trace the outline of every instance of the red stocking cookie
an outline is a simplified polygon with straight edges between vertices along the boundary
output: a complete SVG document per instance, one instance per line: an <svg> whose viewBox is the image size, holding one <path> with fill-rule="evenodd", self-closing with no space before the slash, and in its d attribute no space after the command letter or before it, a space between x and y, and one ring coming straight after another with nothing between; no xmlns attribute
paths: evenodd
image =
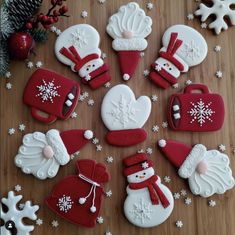
<svg viewBox="0 0 235 235"><path fill-rule="evenodd" d="M201 34L194 29L188 26L184 25L174 25L167 29L162 38L163 47L160 49L159 56L155 62L151 65L152 69L149 75L149 79L154 83L161 88L165 89L172 85L176 83L181 73L184 73L188 71L190 67L200 64L205 58L207 54L207 44L205 40Z"/></svg>
<svg viewBox="0 0 235 235"><path fill-rule="evenodd" d="M101 52L99 48L100 38L99 33L91 25L85 24L79 24L70 27L60 34L55 44L55 53L58 60L67 65L71 66L72 71L77 72L82 79L82 82L89 85L92 89L96 89L100 87L112 79L109 74L109 68L104 62L101 57Z"/></svg>
<svg viewBox="0 0 235 235"><path fill-rule="evenodd" d="M15 158L15 162L16 166L20 167L23 172L27 174L33 174L37 178L43 180L47 178L55 177L58 171L60 166L67 164L70 160L70 155L74 154L77 152L87 143L93 138L93 132L89 130L72 130L60 132L54 129L50 129L46 134L40 132L36 132L27 134L23 137L23 144L19 148L18 153Z"/></svg>
<svg viewBox="0 0 235 235"><path fill-rule="evenodd" d="M124 170L124 176L126 176L129 184L126 189L127 193L127 197L124 203L124 211L125 215L130 222L139 227L146 228L156 226L164 222L171 214L174 206L174 202L172 194L168 188L161 183L160 177L155 174L153 167L153 162L148 159L147 155L143 153L141 153L125 158L123 162L126 168Z"/></svg>
<svg viewBox="0 0 235 235"><path fill-rule="evenodd" d="M110 17L109 22L106 29L107 33L113 38L112 46L114 50L118 52L119 61L122 78L126 81L130 79L134 73L140 57L140 52L146 49L148 44L145 38L151 33L151 29L152 21L150 17L146 16L144 11L140 8L138 4L134 2L132 2L120 7L119 11L115 14Z"/></svg>
<svg viewBox="0 0 235 235"><path fill-rule="evenodd" d="M31 113L32 116L39 121L49 124L57 120L58 118L64 120L68 119L75 108L77 104L80 93L80 87L78 83L74 81L52 71L47 70L43 69L38 69L30 78L25 88L23 98L23 102L30 107Z"/></svg>
<svg viewBox="0 0 235 235"><path fill-rule="evenodd" d="M107 183L110 179L110 176L104 164L97 163L93 160L86 159L77 161L77 166L78 174L69 176L65 178L56 184L49 197L46 198L45 201L48 207L57 214L61 217L72 223L83 226L88 227L94 227L96 223L96 219L99 213L101 206L102 198L104 193L103 184Z"/></svg>
<svg viewBox="0 0 235 235"><path fill-rule="evenodd" d="M218 130L222 127L224 119L224 103L222 97L218 94L210 93L208 87L202 84L193 84L187 86L182 94L173 94L170 99L168 107L168 122L170 126L173 130L184 131L194 131L201 132L210 131L214 131ZM200 91L200 93L195 93L195 91Z"/></svg>
<svg viewBox="0 0 235 235"><path fill-rule="evenodd" d="M106 127L110 130L106 135L106 139L109 144L117 146L129 146L137 144L143 141L147 138L147 134L142 127L148 119L151 111L151 103L150 99L146 96L141 96L136 100L135 96L133 92L128 86L124 85L116 85L107 92L103 100L101 107L101 116L104 123Z"/></svg>

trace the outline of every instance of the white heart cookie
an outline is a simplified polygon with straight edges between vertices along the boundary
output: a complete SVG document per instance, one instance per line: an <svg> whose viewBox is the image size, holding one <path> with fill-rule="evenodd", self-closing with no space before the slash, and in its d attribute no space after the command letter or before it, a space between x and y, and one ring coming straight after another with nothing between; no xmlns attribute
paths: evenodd
<svg viewBox="0 0 235 235"><path fill-rule="evenodd" d="M141 96L136 100L135 96L132 90L128 86L124 85L117 85L108 91L103 100L101 107L101 116L104 123L106 127L110 130L120 130L140 128L144 125L148 118L150 114L151 110L151 102L148 96Z"/></svg>

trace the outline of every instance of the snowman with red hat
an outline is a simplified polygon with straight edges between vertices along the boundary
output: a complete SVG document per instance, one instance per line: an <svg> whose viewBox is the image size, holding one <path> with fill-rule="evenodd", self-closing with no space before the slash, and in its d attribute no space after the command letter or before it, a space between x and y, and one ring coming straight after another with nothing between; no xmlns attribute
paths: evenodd
<svg viewBox="0 0 235 235"><path fill-rule="evenodd" d="M127 193L127 197L124 203L124 212L127 219L133 224L139 227L146 228L156 226L162 223L169 217L172 212L174 206L174 202L171 191L165 186L161 182L160 177L155 174L153 167L153 162L149 160L146 154L142 153L139 153L128 157L123 160L125 167L123 172L126 177L129 184L126 189Z"/></svg>

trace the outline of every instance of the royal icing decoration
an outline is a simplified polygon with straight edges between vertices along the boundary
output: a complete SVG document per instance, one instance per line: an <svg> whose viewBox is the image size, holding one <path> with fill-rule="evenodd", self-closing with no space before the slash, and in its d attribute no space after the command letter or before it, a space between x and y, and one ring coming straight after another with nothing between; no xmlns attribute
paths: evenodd
<svg viewBox="0 0 235 235"><path fill-rule="evenodd" d="M2 225L1 223L1 234L4 235L10 235L14 230L14 234L19 235L28 235L34 230L34 226L32 225L24 224L23 220L26 218L29 220L36 220L37 218L36 212L38 211L39 207L38 205L32 205L31 201L26 201L23 208L22 209L18 209L17 205L21 200L23 196L19 195L15 196L13 191L10 191L7 198L2 198L1 200L0 209L1 207L0 217L3 223ZM3 209L2 205L6 206L8 210L7 211ZM16 229L16 234L15 232Z"/></svg>
<svg viewBox="0 0 235 235"><path fill-rule="evenodd" d="M150 17L146 16L144 10L141 9L138 4L134 2L131 2L126 5L121 6L118 12L109 18L109 22L106 28L107 33L113 38L112 46L114 50L118 52L119 61L122 78L126 81L130 79L134 73L138 63L140 56L141 51L146 49L148 44L145 38L151 33L151 29L152 21Z"/></svg>
<svg viewBox="0 0 235 235"><path fill-rule="evenodd" d="M142 153L138 153L138 154L125 158L123 162L126 168L124 170L124 176L126 176L129 184L126 189L127 193L127 197L124 203L124 213L127 219L133 224L139 227L147 228L151 227L156 226L162 223L169 217L172 212L174 206L174 202L172 194L168 188L161 183L161 179L155 174L152 161L149 160L146 154Z"/></svg>
<svg viewBox="0 0 235 235"><path fill-rule="evenodd" d="M209 28L214 30L217 35L221 33L222 30L227 30L228 28L228 23L223 18L228 17L232 25L235 25L235 14L234 9L231 8L231 5L235 4L235 0L210 0L210 2L214 4L210 7L206 6L204 3L200 3L198 11L197 9L194 14L197 16L201 16L201 22L205 22L210 16L215 15L216 18L209 24Z"/></svg>
<svg viewBox="0 0 235 235"><path fill-rule="evenodd" d="M70 27L60 34L55 44L55 53L58 60L64 64L70 66L73 71L78 73L81 78L83 83L89 85L92 89L96 89L102 86L111 80L111 78L108 72L109 70L108 66L106 65L101 57L101 50L99 49L100 37L98 32L91 25L85 24L79 24Z"/></svg>
<svg viewBox="0 0 235 235"><path fill-rule="evenodd" d="M72 201L70 196L63 195L62 197L58 199L58 201L57 206L58 206L60 211L67 213L71 208L72 210L72 205L75 203Z"/></svg>
<svg viewBox="0 0 235 235"><path fill-rule="evenodd" d="M89 130L75 130L65 131L60 133L58 130L52 129L45 134L40 132L36 132L27 134L23 137L23 144L19 148L18 153L15 158L15 162L16 166L21 168L24 173L33 175L37 178L43 180L47 178L51 178L55 176L58 171L60 166L67 164L70 160L70 155L75 153L93 138L93 133Z"/></svg>
<svg viewBox="0 0 235 235"><path fill-rule="evenodd" d="M202 196L203 197L209 197L215 194L223 194L228 190L234 187L235 181L232 175L232 171L229 165L230 162L228 156L216 150L207 150L205 146L201 144L198 144L193 147L188 146L183 143L171 140L160 140L158 143L162 151L172 164L179 168L178 173L181 178L188 179L189 186L193 194Z"/></svg>
<svg viewBox="0 0 235 235"><path fill-rule="evenodd" d="M155 62L151 65L152 69L149 75L149 79L158 86L164 89L176 84L181 73L188 72L189 68L197 65L201 63L205 58L208 50L206 41L200 33L194 29L188 26L184 25L174 25L167 29L164 34L162 38L162 42L163 46L159 52L159 56Z"/></svg>
<svg viewBox="0 0 235 235"><path fill-rule="evenodd" d="M151 100L146 96L141 96L136 100L135 96L132 90L128 86L124 85L117 85L110 89L106 94L103 100L101 107L101 116L105 126L111 131L107 134L106 138L108 142L113 145L124 146L129 146L144 141L146 138L146 132L142 128L149 116L151 111Z"/></svg>

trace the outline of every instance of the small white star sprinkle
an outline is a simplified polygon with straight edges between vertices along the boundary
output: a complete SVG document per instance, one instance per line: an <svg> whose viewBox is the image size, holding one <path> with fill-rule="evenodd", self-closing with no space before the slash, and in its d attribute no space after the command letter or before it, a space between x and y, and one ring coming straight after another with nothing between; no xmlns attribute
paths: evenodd
<svg viewBox="0 0 235 235"><path fill-rule="evenodd" d="M141 51L140 56L142 59L145 55L145 53L143 52L142 53Z"/></svg>
<svg viewBox="0 0 235 235"><path fill-rule="evenodd" d="M223 76L223 75L222 71L218 70L218 72L217 70L215 74L217 78L222 78Z"/></svg>
<svg viewBox="0 0 235 235"><path fill-rule="evenodd" d="M176 221L176 227L178 228L182 228L183 226L183 222L181 220L177 220L179 221Z"/></svg>
<svg viewBox="0 0 235 235"><path fill-rule="evenodd" d="M159 126L157 125L153 125L152 130L154 132L158 132L159 130Z"/></svg>
<svg viewBox="0 0 235 235"><path fill-rule="evenodd" d="M180 197L180 193L177 192L176 194L175 192L173 196L175 200L178 200Z"/></svg>
<svg viewBox="0 0 235 235"><path fill-rule="evenodd" d="M39 218L36 220L36 225L40 226L41 225L43 224L43 220Z"/></svg>
<svg viewBox="0 0 235 235"><path fill-rule="evenodd" d="M184 201L186 205L190 205L192 203L192 199L188 197L187 198L186 197Z"/></svg>
<svg viewBox="0 0 235 235"><path fill-rule="evenodd" d="M52 227L56 227L55 228L59 226L59 224L57 220L53 220L51 223Z"/></svg>
<svg viewBox="0 0 235 235"><path fill-rule="evenodd" d="M96 145L96 149L97 151L101 151L102 150L102 146L100 145Z"/></svg>
<svg viewBox="0 0 235 235"><path fill-rule="evenodd" d="M43 64L41 61L37 61L35 65L36 67L37 68L41 68Z"/></svg>
<svg viewBox="0 0 235 235"><path fill-rule="evenodd" d="M111 197L112 195L112 191L110 190L105 193L107 197Z"/></svg>
<svg viewBox="0 0 235 235"><path fill-rule="evenodd" d="M104 59L107 57L106 53L103 52L101 55L101 58Z"/></svg>
<svg viewBox="0 0 235 235"><path fill-rule="evenodd" d="M187 85L193 84L192 83L192 81L190 80L188 80L184 83Z"/></svg>
<svg viewBox="0 0 235 235"><path fill-rule="evenodd" d="M112 156L108 156L106 159L107 164L108 163L112 163L114 159L113 158Z"/></svg>
<svg viewBox="0 0 235 235"><path fill-rule="evenodd" d="M136 152L139 153L144 153L146 151L144 149L140 149Z"/></svg>
<svg viewBox="0 0 235 235"><path fill-rule="evenodd" d="M56 32L57 28L55 26L51 26L50 29L51 32Z"/></svg>
<svg viewBox="0 0 235 235"><path fill-rule="evenodd" d="M150 165L146 162L143 162L141 165L143 169L147 169L149 166Z"/></svg>
<svg viewBox="0 0 235 235"><path fill-rule="evenodd" d="M93 99L89 99L87 103L89 106L93 106L95 102L94 101Z"/></svg>
<svg viewBox="0 0 235 235"><path fill-rule="evenodd" d="M104 86L105 88L109 88L111 85L111 83L109 82L105 83Z"/></svg>
<svg viewBox="0 0 235 235"><path fill-rule="evenodd" d="M34 65L33 62L29 61L28 63L27 61L27 68L32 69Z"/></svg>
<svg viewBox="0 0 235 235"><path fill-rule="evenodd" d="M216 206L216 201L213 200L209 200L208 203L209 206L212 207Z"/></svg>
<svg viewBox="0 0 235 235"><path fill-rule="evenodd" d="M149 155L151 155L153 153L153 149L149 147L146 149L146 153Z"/></svg>
<svg viewBox="0 0 235 235"><path fill-rule="evenodd" d="M8 130L8 134L11 135L15 134L15 129L13 128L9 128Z"/></svg>
<svg viewBox="0 0 235 235"><path fill-rule="evenodd" d="M202 23L201 26L202 29L206 29L207 27L207 23Z"/></svg>
<svg viewBox="0 0 235 235"><path fill-rule="evenodd" d="M21 185L16 185L14 188L16 192L18 192L22 190L22 189Z"/></svg>
<svg viewBox="0 0 235 235"><path fill-rule="evenodd" d="M177 83L176 83L171 86L175 89L179 88L179 84Z"/></svg>
<svg viewBox="0 0 235 235"><path fill-rule="evenodd" d="M81 12L81 17L84 18L86 18L88 16L88 12L84 10Z"/></svg>
<svg viewBox="0 0 235 235"><path fill-rule="evenodd" d="M104 220L102 216L97 217L97 220L96 220L98 224L103 224Z"/></svg>
<svg viewBox="0 0 235 235"><path fill-rule="evenodd" d="M105 0L99 0L97 1L101 4L103 4L107 1Z"/></svg>
<svg viewBox="0 0 235 235"><path fill-rule="evenodd" d="M146 8L149 10L152 10L153 8L153 3L150 2L146 4Z"/></svg>
<svg viewBox="0 0 235 235"><path fill-rule="evenodd" d="M168 123L165 121L166 122L162 122L162 128L167 128L168 127Z"/></svg>
<svg viewBox="0 0 235 235"><path fill-rule="evenodd" d="M220 52L221 50L221 46L220 45L216 45L214 48L215 53L216 52Z"/></svg>
<svg viewBox="0 0 235 235"><path fill-rule="evenodd" d="M10 78L12 76L11 71L10 73L9 71L5 73L5 77L8 78Z"/></svg>
<svg viewBox="0 0 235 235"><path fill-rule="evenodd" d="M166 183L170 183L171 181L171 180L170 176L164 176L164 182Z"/></svg>
<svg viewBox="0 0 235 235"><path fill-rule="evenodd" d="M146 70L143 71L144 78L145 77L147 77L150 73L150 71L146 69Z"/></svg>
<svg viewBox="0 0 235 235"><path fill-rule="evenodd" d="M187 19L189 20L193 20L194 19L194 15L191 13L187 15Z"/></svg>
<svg viewBox="0 0 235 235"><path fill-rule="evenodd" d="M184 189L183 188L180 192L180 193L184 198L187 194L187 191Z"/></svg>
<svg viewBox="0 0 235 235"><path fill-rule="evenodd" d="M151 98L152 101L154 102L158 101L158 96L156 95L152 95Z"/></svg>
<svg viewBox="0 0 235 235"><path fill-rule="evenodd" d="M73 112L71 115L72 120L73 119L77 118L77 116L78 116L76 112Z"/></svg>
<svg viewBox="0 0 235 235"><path fill-rule="evenodd" d="M61 34L61 30L60 29L56 29L55 34L56 32L57 37L58 36Z"/></svg>
<svg viewBox="0 0 235 235"><path fill-rule="evenodd" d="M108 231L108 232L105 233L105 235L112 235L112 233Z"/></svg>
<svg viewBox="0 0 235 235"><path fill-rule="evenodd" d="M20 203L19 205L19 209L23 210L23 209L25 205L24 203Z"/></svg>
<svg viewBox="0 0 235 235"><path fill-rule="evenodd" d="M12 90L12 85L9 81L7 84L6 82L6 89L10 90L11 88Z"/></svg>
<svg viewBox="0 0 235 235"><path fill-rule="evenodd" d="M222 144L221 143L218 147L221 152L225 152L226 150L226 146Z"/></svg>
<svg viewBox="0 0 235 235"><path fill-rule="evenodd" d="M19 124L18 129L21 131L25 131L26 126L23 124Z"/></svg>
<svg viewBox="0 0 235 235"><path fill-rule="evenodd" d="M93 138L92 141L92 143L96 145L97 144L99 143L99 139L97 138Z"/></svg>

